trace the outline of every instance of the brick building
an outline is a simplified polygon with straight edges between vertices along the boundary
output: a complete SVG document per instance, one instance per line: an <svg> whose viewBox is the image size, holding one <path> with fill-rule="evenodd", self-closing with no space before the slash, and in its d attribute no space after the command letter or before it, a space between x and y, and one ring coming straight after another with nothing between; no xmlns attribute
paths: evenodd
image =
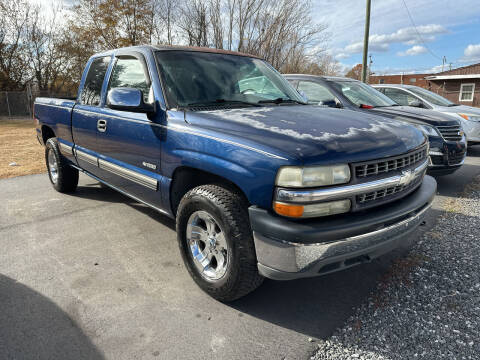
<svg viewBox="0 0 480 360"><path fill-rule="evenodd" d="M453 102L464 105L480 107L480 63L475 64L446 71L435 74L430 74L425 77L429 85L428 89L441 95Z"/></svg>
<svg viewBox="0 0 480 360"><path fill-rule="evenodd" d="M402 84L419 86L439 94L453 102L465 105L480 107L480 63L475 64L454 69L434 74L420 74L398 75L370 75L369 84Z"/></svg>
<svg viewBox="0 0 480 360"><path fill-rule="evenodd" d="M425 88L428 88L428 83L425 79L426 75L427 76L431 74L400 74L396 75L371 75L369 78L369 84L398 84L413 85Z"/></svg>

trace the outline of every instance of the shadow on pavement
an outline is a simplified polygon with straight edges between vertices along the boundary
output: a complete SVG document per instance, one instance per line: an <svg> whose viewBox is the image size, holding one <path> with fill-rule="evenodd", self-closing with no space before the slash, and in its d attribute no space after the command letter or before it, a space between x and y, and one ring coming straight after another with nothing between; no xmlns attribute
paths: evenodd
<svg viewBox="0 0 480 360"><path fill-rule="evenodd" d="M99 201L117 203L123 203L141 212L162 224L162 225L166 226L172 230L175 230L175 221L153 209L126 196L106 186L100 186L98 182L92 182L78 187L76 192L71 195L80 198L91 199Z"/></svg>
<svg viewBox="0 0 480 360"><path fill-rule="evenodd" d="M275 324L304 334L311 337L324 339L330 336L335 329L343 324L353 313L353 309L361 304L375 288L379 279L383 277L393 262L406 255L413 242L417 240L434 225L436 218L443 212L431 209L426 219L427 225L421 227L399 248L369 263L331 274L315 278L283 282L266 280L260 288L244 298L238 300L230 305L237 310Z"/></svg>
<svg viewBox="0 0 480 360"><path fill-rule="evenodd" d="M87 359L92 360L103 359L102 355L75 322L75 321L54 303L46 297L6 276L0 275L0 359Z"/></svg>

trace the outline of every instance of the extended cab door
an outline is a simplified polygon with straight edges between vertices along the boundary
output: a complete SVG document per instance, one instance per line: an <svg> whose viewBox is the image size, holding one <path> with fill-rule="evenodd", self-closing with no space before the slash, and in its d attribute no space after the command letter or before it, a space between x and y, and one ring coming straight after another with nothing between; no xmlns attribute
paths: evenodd
<svg viewBox="0 0 480 360"><path fill-rule="evenodd" d="M102 100L102 89L104 85L105 78L111 59L110 55L93 59L87 66L87 72L84 76L83 83L77 102L73 110L72 117L72 133L75 146L75 153L79 166L93 174L98 176L98 164L97 159L99 150L97 140L97 136L99 124L99 111Z"/></svg>
<svg viewBox="0 0 480 360"><path fill-rule="evenodd" d="M162 178L160 174L161 142L163 127L158 123L149 119L146 114L112 109L103 105L100 116L104 121L104 130L97 132L97 137L100 155L99 159L100 177L108 183L149 204L160 209L164 208L161 195L160 184ZM135 88L142 91L145 103L153 103L155 99L147 64L142 54L138 52L128 51L129 52L116 54L106 93L114 88Z"/></svg>

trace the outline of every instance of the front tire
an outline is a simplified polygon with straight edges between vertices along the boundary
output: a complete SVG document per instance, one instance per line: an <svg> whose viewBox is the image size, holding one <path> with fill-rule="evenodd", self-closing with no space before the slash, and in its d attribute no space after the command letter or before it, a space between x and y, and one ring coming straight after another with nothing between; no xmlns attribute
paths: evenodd
<svg viewBox="0 0 480 360"><path fill-rule="evenodd" d="M226 302L235 300L249 293L262 284L263 279L258 272L254 244L247 211L248 205L241 195L236 192L219 185L202 185L191 190L183 197L179 205L176 219L177 237L183 260L191 276L201 289L217 300Z"/></svg>
<svg viewBox="0 0 480 360"><path fill-rule="evenodd" d="M56 138L51 138L47 140L45 150L45 157L49 178L52 185L56 190L62 193L67 193L74 192L77 188L79 177L79 173L77 169L71 167L66 159L61 154L59 150L58 143Z"/></svg>

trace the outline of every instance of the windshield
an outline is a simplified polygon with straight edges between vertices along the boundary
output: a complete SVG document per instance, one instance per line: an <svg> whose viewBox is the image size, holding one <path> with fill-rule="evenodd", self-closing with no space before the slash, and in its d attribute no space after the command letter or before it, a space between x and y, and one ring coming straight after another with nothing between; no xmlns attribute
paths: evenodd
<svg viewBox="0 0 480 360"><path fill-rule="evenodd" d="M247 106L255 105L260 103L303 102L303 100L294 88L275 70L268 64L262 60L250 57L215 53L192 51L180 51L170 50L168 51L158 51L156 55L163 80L169 106L183 108L198 105L232 102Z"/></svg>
<svg viewBox="0 0 480 360"><path fill-rule="evenodd" d="M369 86L361 82L357 81L332 81L334 87L340 92L349 100L353 103L358 106L363 105L369 105L375 107L380 107L393 106L397 105L395 102L380 92Z"/></svg>
<svg viewBox="0 0 480 360"><path fill-rule="evenodd" d="M441 106L455 106L456 104L450 101L443 97L425 89L416 87L408 88L408 90L409 90L418 96L430 103Z"/></svg>

